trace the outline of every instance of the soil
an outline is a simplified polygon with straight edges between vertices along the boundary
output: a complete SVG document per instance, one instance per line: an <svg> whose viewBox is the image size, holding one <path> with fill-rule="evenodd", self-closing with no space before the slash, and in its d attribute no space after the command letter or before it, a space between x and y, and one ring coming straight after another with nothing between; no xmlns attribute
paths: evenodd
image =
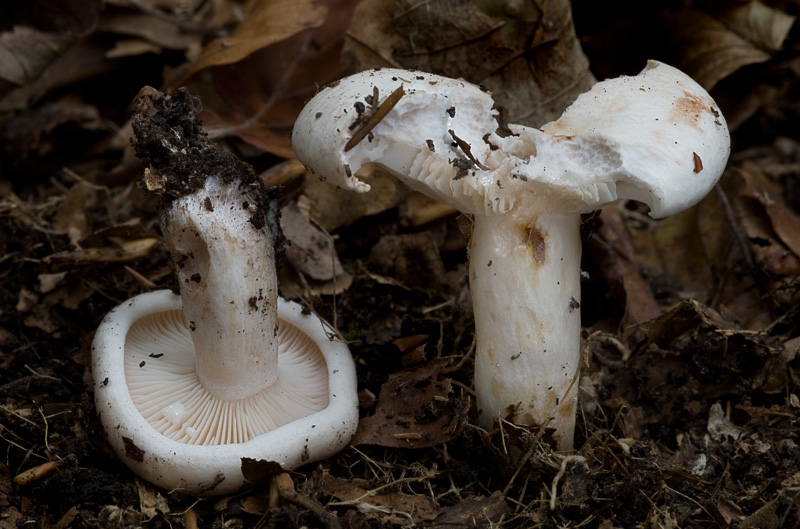
<svg viewBox="0 0 800 529"><path fill-rule="evenodd" d="M473 322L466 273L468 220L447 210L416 220L434 206L395 184L387 184L372 202L345 207L315 200L315 183L277 147L271 150L247 134L228 135L218 143L252 166L268 186L278 182L281 208L318 208L320 220L284 227L288 240L280 290L334 323L348 342L358 369L361 422L354 444L332 458L286 472L264 462L242 462L251 485L233 496L206 498L162 490L136 478L110 450L95 414L90 367L90 343L98 323L111 308L144 291L179 287L157 224L157 199L142 188L143 164L132 157L128 106L143 85L166 86L186 59L164 43L161 54L129 52L123 64L81 62L80 75L31 90L30 103L14 107L2 85L0 188L0 528L360 528L425 527L771 528L800 526L800 141L797 131L800 42L795 28L778 50L720 81L712 92L732 126L733 154L719 187L697 206L668 220L653 221L639 203L621 203L584 217L583 343L585 360L574 452L560 453L551 448L551 431L499 421L492 430L479 427L472 385ZM579 36L597 76L618 75L643 49L611 61L602 46L642 31L622 31L654 14L647 10L630 12L617 23L595 15L595 8L573 3ZM112 7L96 18L72 44L90 47L111 36L96 29L113 15L139 15L137 9ZM330 261L334 252L339 273L309 272ZM796 2L769 4L796 15ZM218 124L218 107L205 117Z"/></svg>

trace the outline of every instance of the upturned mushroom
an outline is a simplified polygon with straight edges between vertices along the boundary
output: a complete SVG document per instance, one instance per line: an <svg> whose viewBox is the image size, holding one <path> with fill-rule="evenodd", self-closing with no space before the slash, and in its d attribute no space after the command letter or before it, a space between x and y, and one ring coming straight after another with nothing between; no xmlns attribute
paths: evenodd
<svg viewBox="0 0 800 529"><path fill-rule="evenodd" d="M296 154L310 171L338 186L360 192L369 192L369 186L358 178L360 168L376 163L416 190L451 205L474 218L469 249L469 274L476 328L475 386L481 422L488 427L501 418L520 424L553 428L559 449L572 448L580 361L580 215L623 198L647 203L654 218L661 218L694 205L717 183L729 155L729 132L717 105L701 86L679 70L651 60L640 74L602 81L576 99L560 118L538 129L514 124L501 134L490 93L470 83L425 73L390 69L367 71L348 77L320 91L306 106L295 123L292 139Z"/></svg>
<svg viewBox="0 0 800 529"><path fill-rule="evenodd" d="M167 290L138 295L112 310L97 329L92 348L96 407L110 443L122 461L140 476L166 489L213 495L233 492L244 484L242 466L245 459L273 461L289 469L340 451L353 436L358 418L355 371L348 349L329 325L299 305L278 298L275 261L276 220L262 184L249 166L209 143L196 118L200 103L183 91L171 97L146 88L138 95L134 123L136 153L149 164L145 177L147 188L160 196L160 225L178 271L180 297Z"/></svg>

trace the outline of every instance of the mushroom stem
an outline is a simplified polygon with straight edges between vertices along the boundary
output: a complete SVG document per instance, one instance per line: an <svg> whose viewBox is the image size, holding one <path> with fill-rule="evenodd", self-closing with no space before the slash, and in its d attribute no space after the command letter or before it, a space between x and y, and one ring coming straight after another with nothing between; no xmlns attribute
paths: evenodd
<svg viewBox="0 0 800 529"><path fill-rule="evenodd" d="M239 181L225 183L216 177L209 177L197 191L172 201L161 213L162 229L177 267L184 315L195 347L197 375L204 387L214 396L223 400L238 400L252 395L273 384L277 378L277 285L274 251L274 238L268 226L252 221L260 203L256 189Z"/></svg>
<svg viewBox="0 0 800 529"><path fill-rule="evenodd" d="M580 215L556 213L540 201L532 206L521 207L506 215L475 215L470 247L470 286L473 298L477 342L475 366L475 384L481 423L490 429L497 419L509 419L516 424L536 425L554 429L558 448L565 451L572 448L578 385L575 381L580 363Z"/></svg>

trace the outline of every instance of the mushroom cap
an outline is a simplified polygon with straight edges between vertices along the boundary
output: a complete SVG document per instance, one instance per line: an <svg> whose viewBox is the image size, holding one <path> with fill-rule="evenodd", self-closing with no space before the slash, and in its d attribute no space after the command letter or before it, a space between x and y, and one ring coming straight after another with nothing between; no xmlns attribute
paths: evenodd
<svg viewBox="0 0 800 529"><path fill-rule="evenodd" d="M292 135L292 144L298 158L314 174L336 186L358 192L367 192L371 187L358 178L357 171L367 164L378 163L412 188L466 212L483 211L487 188L490 194L494 181L488 172L477 172L485 178L460 178L461 169L474 165L457 144L453 134L470 148L472 158L484 162L491 156L492 147L486 140L497 128L491 95L488 91L468 82L426 73L387 68L365 71L342 79L322 90L306 104L295 123ZM367 117L387 108L386 101L402 87L404 91L392 108L371 130L370 134L349 149L347 144L368 121ZM373 100L377 90L378 101Z"/></svg>
<svg viewBox="0 0 800 529"><path fill-rule="evenodd" d="M725 120L715 102L703 88L680 70L656 61L648 61L647 65L637 76L624 76L603 81L576 99L556 121L546 124L539 130L513 125L508 128L519 135L508 138L504 142L534 142L538 155L530 157L512 171L512 175L527 179L539 194L557 199L565 210L586 212L619 199L632 199L648 204L652 217L661 218L687 209L704 197L722 175L730 153L730 136Z"/></svg>
<svg viewBox="0 0 800 529"><path fill-rule="evenodd" d="M355 431L358 418L355 369L347 346L337 339L333 330L313 314L304 314L300 305L280 299L278 306L279 330L279 378L275 384L254 397L226 402L209 395L198 383L194 364L192 340L183 316L180 297L168 291L158 291L134 297L110 312L98 328L92 347L96 406L112 447L125 464L140 476L166 489L213 495L233 492L245 484L241 469L243 458L278 462L283 468L291 468L332 455L346 446Z"/></svg>
<svg viewBox="0 0 800 529"><path fill-rule="evenodd" d="M491 95L472 84L430 74L391 69L360 72L322 90L305 106L295 125L292 140L296 155L312 172L340 187L366 193L370 187L358 179L357 171L366 164L377 162L413 188L468 213L504 214L528 198L552 201L552 209L570 213L584 213L619 199L632 198L649 204L653 217L665 216L693 205L711 189L722 173L731 149L726 123L712 98L685 73L662 63L651 61L638 76L625 76L597 83L590 91L578 97L559 119L538 129L509 124L512 135L499 135ZM367 120L365 116L378 111L401 86L404 90L396 103L358 143L351 139ZM365 110L376 89L381 103Z"/></svg>

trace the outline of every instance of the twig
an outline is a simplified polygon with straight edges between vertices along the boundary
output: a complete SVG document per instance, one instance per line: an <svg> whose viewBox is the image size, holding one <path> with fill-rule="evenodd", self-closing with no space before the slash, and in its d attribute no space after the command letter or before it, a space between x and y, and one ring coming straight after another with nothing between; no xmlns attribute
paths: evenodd
<svg viewBox="0 0 800 529"><path fill-rule="evenodd" d="M322 523L330 529L341 529L341 525L338 517L323 507L320 503L313 500L309 497L289 489L279 489L278 492L280 498L285 501L292 504L305 509L315 514Z"/></svg>
<svg viewBox="0 0 800 529"><path fill-rule="evenodd" d="M575 455L570 455L563 458L561 464L559 471L554 478L551 487L550 510L552 511L556 509L557 491L557 487L558 483L565 473L567 464L574 462L580 463L585 465L585 459L583 456Z"/></svg>
<svg viewBox="0 0 800 529"><path fill-rule="evenodd" d="M402 83L401 86L393 92L378 106L374 112L359 129L355 132L353 136L345 145L344 152L351 150L353 148L371 132L374 127L378 125L383 118L391 111L405 93Z"/></svg>

